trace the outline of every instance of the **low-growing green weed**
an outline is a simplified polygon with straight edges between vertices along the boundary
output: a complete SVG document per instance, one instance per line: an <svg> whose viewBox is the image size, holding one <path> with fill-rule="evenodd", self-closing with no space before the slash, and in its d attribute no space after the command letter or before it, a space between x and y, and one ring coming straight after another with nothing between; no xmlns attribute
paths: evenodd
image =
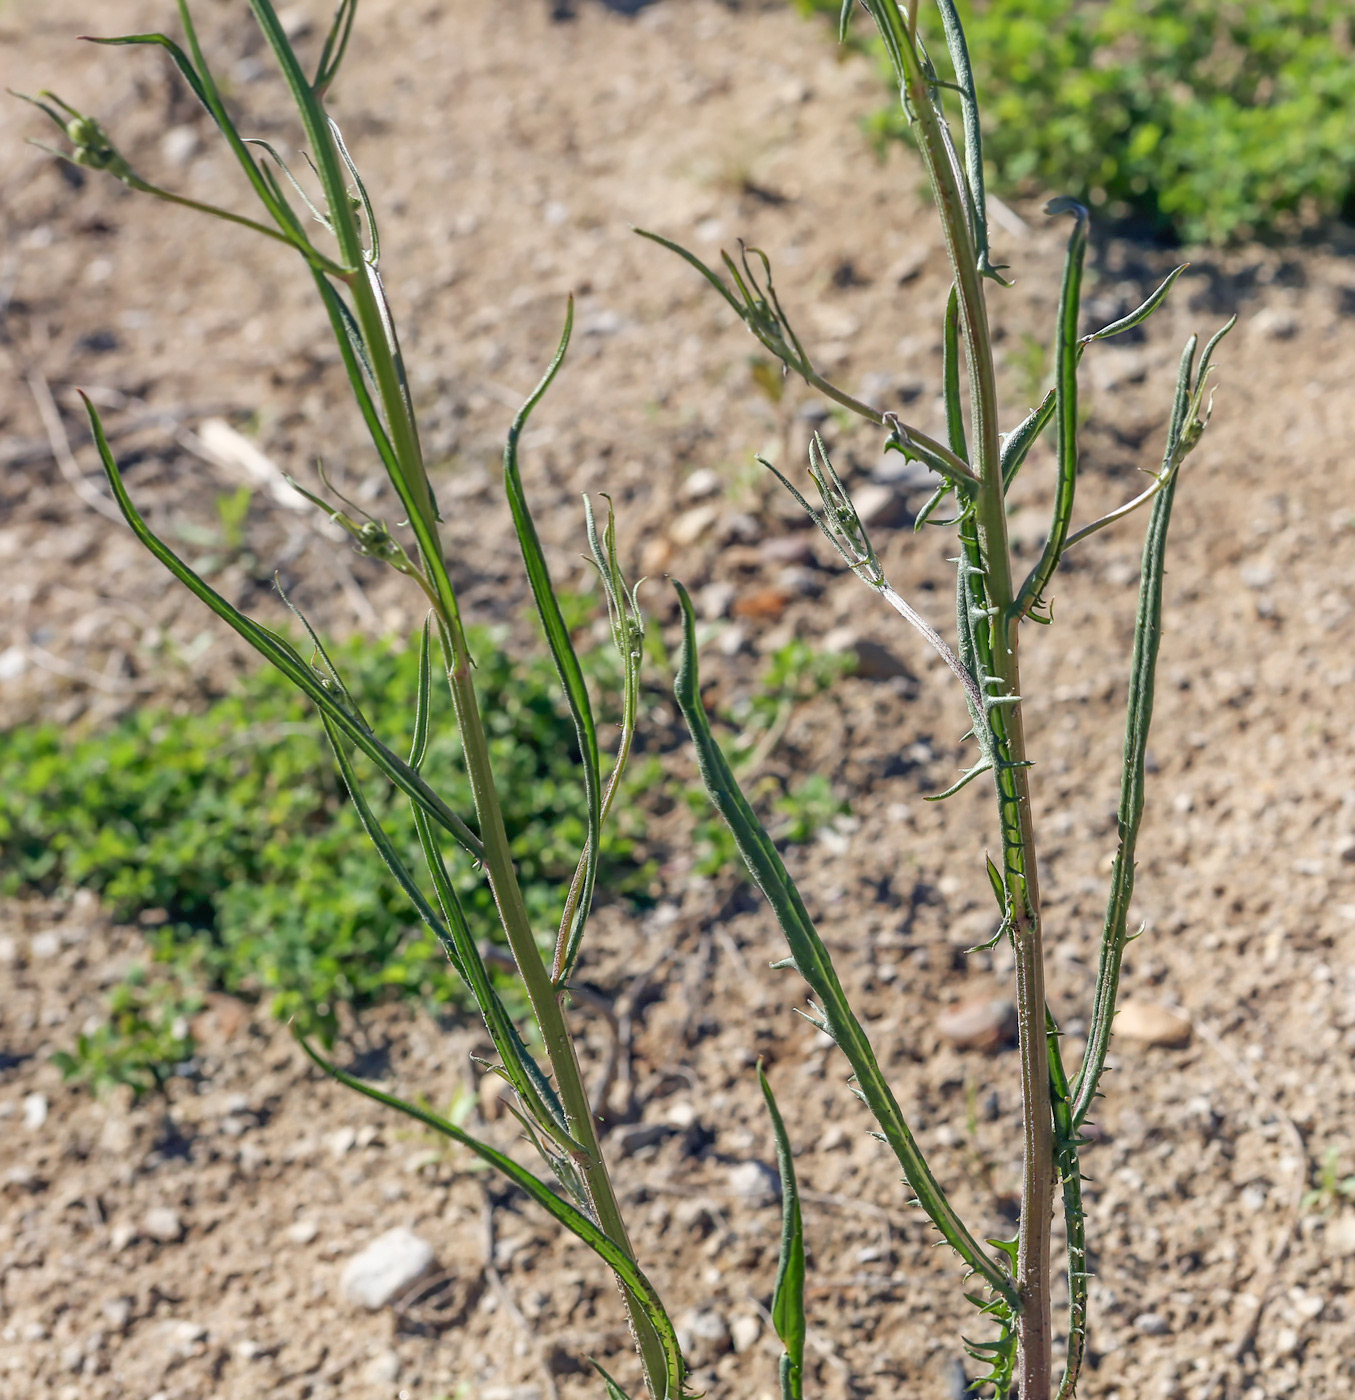
<svg viewBox="0 0 1355 1400"><path fill-rule="evenodd" d="M9 731L0 754L0 862L5 892L94 889L121 920L163 910L151 939L158 959L228 991L268 995L276 1014L327 1031L340 1004L363 1004L392 989L442 1002L458 994L459 981L434 938L415 924L394 879L364 846L362 827L302 697L271 669L246 677L236 692L188 715L152 708L128 714L111 728L73 738L58 725L36 725ZM584 793L573 752L573 729L558 703L558 682L548 661L514 661L489 633L471 634L488 712L491 751L505 776L504 818L523 879L523 895L539 928L558 918L558 883L567 880L584 827ZM418 678L417 652L353 643L330 649L369 715L397 726L403 721L403 696ZM631 805L604 836L600 864L612 894L643 899L650 877L637 847L642 815ZM455 732L443 725L430 739L428 765L448 792L470 801ZM489 893L469 869L458 887L482 938L496 932ZM417 838L404 804L384 796L377 803L402 849L417 851ZM122 1015L115 1007L102 1045L113 1055L125 1028L148 1054L145 1035ZM582 656L585 668L605 682L615 668L610 654L597 651Z"/></svg>
<svg viewBox="0 0 1355 1400"><path fill-rule="evenodd" d="M997 189L1015 193L1065 192L1118 218L1132 212L1184 240L1217 243L1276 233L1355 214L1355 64L1352 60L1355 11L1343 0L958 0L979 96L985 105L984 156ZM909 125L895 102L873 115L869 130L881 141L908 136ZM796 0L801 9L839 14L840 0Z"/></svg>

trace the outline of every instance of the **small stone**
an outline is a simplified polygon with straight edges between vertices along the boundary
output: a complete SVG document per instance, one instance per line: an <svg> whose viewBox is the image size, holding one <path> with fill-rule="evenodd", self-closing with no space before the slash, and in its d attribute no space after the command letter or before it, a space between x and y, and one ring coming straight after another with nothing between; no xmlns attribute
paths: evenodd
<svg viewBox="0 0 1355 1400"><path fill-rule="evenodd" d="M31 1190L37 1187L39 1179L31 1167L24 1164L20 1164L11 1168L6 1172L4 1180L7 1186L13 1186L23 1190Z"/></svg>
<svg viewBox="0 0 1355 1400"><path fill-rule="evenodd" d="M379 1236L348 1261L343 1270L340 1283L343 1295L350 1301L372 1310L377 1310L395 1301L433 1266L435 1255L432 1246L407 1228L397 1227Z"/></svg>
<svg viewBox="0 0 1355 1400"><path fill-rule="evenodd" d="M675 1128L684 1131L696 1125L698 1121L698 1113L693 1104L685 1100L679 1100L669 1105L665 1113L666 1121Z"/></svg>
<svg viewBox="0 0 1355 1400"><path fill-rule="evenodd" d="M512 1102L513 1087L499 1074L494 1072L486 1072L479 1082L479 1099L481 1112L486 1121L493 1122L501 1118L505 1110L505 1105Z"/></svg>
<svg viewBox="0 0 1355 1400"><path fill-rule="evenodd" d="M689 509L676 517L669 528L668 534L673 543L684 547L694 544L715 522L719 517L721 508L718 504L707 503Z"/></svg>
<svg viewBox="0 0 1355 1400"><path fill-rule="evenodd" d="M61 952L62 940L60 933L54 930L47 930L34 935L30 945L32 956L37 959L47 960L57 956Z"/></svg>
<svg viewBox="0 0 1355 1400"><path fill-rule="evenodd" d="M187 1358L196 1354L198 1346L207 1337L207 1328L199 1324L186 1320L174 1320L165 1324L162 1333L168 1351L171 1356L179 1358Z"/></svg>
<svg viewBox="0 0 1355 1400"><path fill-rule="evenodd" d="M849 1146L849 1137L842 1125L834 1123L827 1128L819 1139L817 1145L817 1150L826 1152L844 1149Z"/></svg>
<svg viewBox="0 0 1355 1400"><path fill-rule="evenodd" d="M1283 1327L1275 1335L1273 1347L1276 1354L1280 1356L1289 1356L1298 1351L1300 1344L1300 1336L1297 1330L1291 1327Z"/></svg>
<svg viewBox="0 0 1355 1400"><path fill-rule="evenodd" d="M161 1206L150 1209L146 1214L144 1221L144 1233L151 1238L164 1243L175 1243L182 1237L184 1230L182 1221L178 1213L170 1207Z"/></svg>
<svg viewBox="0 0 1355 1400"><path fill-rule="evenodd" d="M48 1118L48 1101L42 1093L34 1092L25 1096L22 1102L23 1119L25 1127L31 1131L35 1131L43 1127Z"/></svg>
<svg viewBox="0 0 1355 1400"><path fill-rule="evenodd" d="M1266 307L1257 312L1250 320L1250 331L1267 339L1280 340L1290 339L1298 332L1299 324L1293 313L1276 307Z"/></svg>
<svg viewBox="0 0 1355 1400"><path fill-rule="evenodd" d="M0 940L0 966L11 968L17 966L20 960L20 953L18 943L13 937L3 936Z"/></svg>
<svg viewBox="0 0 1355 1400"><path fill-rule="evenodd" d="M25 647L14 645L0 652L0 682L16 679L24 673L28 665Z"/></svg>
<svg viewBox="0 0 1355 1400"><path fill-rule="evenodd" d="M1133 1327L1141 1334L1149 1336L1159 1336L1167 1334L1170 1330L1168 1322L1161 1314L1154 1312L1144 1312L1133 1319Z"/></svg>
<svg viewBox="0 0 1355 1400"><path fill-rule="evenodd" d="M399 1354L393 1349L387 1349L378 1352L371 1357L363 1369L363 1377L368 1384L376 1386L392 1386L398 1381L401 1370L401 1360Z"/></svg>
<svg viewBox="0 0 1355 1400"><path fill-rule="evenodd" d="M678 1320L676 1329L683 1354L696 1366L704 1366L730 1351L732 1343L729 1327L721 1313L714 1309L689 1310Z"/></svg>
<svg viewBox="0 0 1355 1400"><path fill-rule="evenodd" d="M942 1037L958 1048L992 1050L1009 1041L1016 1032L1016 1012L1014 1004L1004 996L974 997L954 1004L937 1017L936 1026Z"/></svg>
<svg viewBox="0 0 1355 1400"><path fill-rule="evenodd" d="M723 490L724 482L719 472L712 468L702 468L693 472L686 480L683 487L684 494L691 500L700 500L718 494Z"/></svg>
<svg viewBox="0 0 1355 1400"><path fill-rule="evenodd" d="M110 1231L109 1240L110 1249L115 1253L121 1253L139 1238L139 1231L136 1225L128 1221L120 1221L114 1225Z"/></svg>
<svg viewBox="0 0 1355 1400"><path fill-rule="evenodd" d="M110 1327L118 1331L124 1330L130 1320L133 1309L132 1300L128 1297L120 1296L105 1300L101 1306L101 1314Z"/></svg>
<svg viewBox="0 0 1355 1400"><path fill-rule="evenodd" d="M292 1243L304 1246L314 1241L320 1231L318 1225L313 1219L303 1218L295 1221L287 1227L286 1236Z"/></svg>
<svg viewBox="0 0 1355 1400"><path fill-rule="evenodd" d="M357 1140L357 1131L351 1124L333 1131L326 1140L329 1153L336 1159L344 1156L353 1148Z"/></svg>
<svg viewBox="0 0 1355 1400"><path fill-rule="evenodd" d="M867 526L893 527L910 523L912 518L905 499L893 485L880 482L870 482L851 491L852 502L861 521Z"/></svg>
<svg viewBox="0 0 1355 1400"><path fill-rule="evenodd" d="M199 150L200 144L197 132L192 126L184 124L172 127L164 133L161 139L161 152L166 162L172 166L181 167L188 165Z"/></svg>
<svg viewBox="0 0 1355 1400"><path fill-rule="evenodd" d="M731 583L723 580L717 580L708 584L697 592L695 601L698 613L706 621L716 621L726 616L734 602L737 591Z"/></svg>
<svg viewBox="0 0 1355 1400"><path fill-rule="evenodd" d="M734 1351L740 1353L745 1352L755 1345L761 1335L762 1327L760 1319L754 1314L742 1314L731 1321L729 1330Z"/></svg>
<svg viewBox="0 0 1355 1400"><path fill-rule="evenodd" d="M782 565L812 565L817 561L812 541L806 532L797 534L777 536L769 539L759 546L758 554L769 564Z"/></svg>
<svg viewBox="0 0 1355 1400"><path fill-rule="evenodd" d="M907 494L926 492L931 494L943 479L922 463L904 458L901 454L892 453L885 456L872 471L873 482L891 486L896 493Z"/></svg>
<svg viewBox="0 0 1355 1400"><path fill-rule="evenodd" d="M716 646L722 655L729 657L735 656L748 646L748 635L744 627L734 625L726 628L721 632L716 642Z"/></svg>
<svg viewBox="0 0 1355 1400"><path fill-rule="evenodd" d="M1300 1291L1296 1291L1291 1294L1291 1305L1296 1315L1303 1320L1307 1321L1314 1320L1320 1316L1324 1310L1326 1303L1324 1297L1316 1293L1308 1293Z"/></svg>
<svg viewBox="0 0 1355 1400"><path fill-rule="evenodd" d="M733 604L732 611L735 617L753 620L775 621L779 619L796 596L785 588L773 587L754 590L740 595Z"/></svg>
<svg viewBox="0 0 1355 1400"><path fill-rule="evenodd" d="M1185 1017L1157 1003L1132 999L1121 1004L1113 1024L1113 1030L1116 1035L1148 1045L1179 1048L1189 1043L1191 1036L1191 1024Z"/></svg>
<svg viewBox="0 0 1355 1400"><path fill-rule="evenodd" d="M730 1192L750 1207L766 1207L780 1201L780 1182L777 1173L767 1164L757 1160L749 1160L731 1167L728 1172L727 1181Z"/></svg>
<svg viewBox="0 0 1355 1400"><path fill-rule="evenodd" d="M644 1149L659 1143L673 1132L672 1125L665 1123L639 1124L623 1130L618 1136L618 1149L621 1157L631 1157Z"/></svg>

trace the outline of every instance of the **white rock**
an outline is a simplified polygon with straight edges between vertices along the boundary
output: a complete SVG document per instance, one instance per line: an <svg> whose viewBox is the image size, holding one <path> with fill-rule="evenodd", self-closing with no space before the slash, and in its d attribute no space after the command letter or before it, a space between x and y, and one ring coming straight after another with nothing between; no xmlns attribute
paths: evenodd
<svg viewBox="0 0 1355 1400"><path fill-rule="evenodd" d="M27 670L27 656L24 647L15 645L8 648L0 653L0 682L16 679Z"/></svg>
<svg viewBox="0 0 1355 1400"><path fill-rule="evenodd" d="M34 935L30 945L32 956L36 959L47 960L57 956L62 950L62 939L60 933L54 930L47 930Z"/></svg>
<svg viewBox="0 0 1355 1400"><path fill-rule="evenodd" d="M762 1327L760 1319L755 1314L744 1314L735 1318L730 1325L730 1333L734 1351L741 1353L748 1350L755 1345L761 1335Z"/></svg>
<svg viewBox="0 0 1355 1400"><path fill-rule="evenodd" d="M682 1350L695 1366L705 1366L731 1349L732 1341L728 1325L722 1315L714 1309L689 1310L678 1319L676 1327Z"/></svg>
<svg viewBox="0 0 1355 1400"><path fill-rule="evenodd" d="M678 546L687 546L695 543L715 522L719 517L721 510L719 504L706 503L683 512L674 519L668 531L669 537Z"/></svg>
<svg viewBox="0 0 1355 1400"><path fill-rule="evenodd" d="M382 1234L349 1260L343 1269L340 1286L343 1294L348 1300L372 1310L381 1308L396 1300L433 1266L435 1255L432 1246L407 1228L398 1227Z"/></svg>
<svg viewBox="0 0 1355 1400"><path fill-rule="evenodd" d="M393 1349L387 1349L378 1352L371 1357L363 1369L363 1375L366 1382L374 1386L392 1386L398 1381L401 1370L401 1360L399 1354Z"/></svg>
<svg viewBox="0 0 1355 1400"><path fill-rule="evenodd" d="M357 1130L350 1125L339 1129L330 1134L327 1139L327 1146L332 1156L336 1158L342 1157L354 1147L357 1139Z"/></svg>
<svg viewBox="0 0 1355 1400"><path fill-rule="evenodd" d="M317 1237L319 1230L317 1223L311 1219L303 1218L295 1221L287 1227L286 1236L293 1244L304 1245L311 1243Z"/></svg>
<svg viewBox="0 0 1355 1400"><path fill-rule="evenodd" d="M174 1209L164 1206L158 1206L147 1211L144 1221L144 1231L147 1236L161 1242L168 1243L175 1243L182 1237L184 1228L180 1216Z"/></svg>
<svg viewBox="0 0 1355 1400"><path fill-rule="evenodd" d="M722 491L724 483L720 473L712 468L700 468L692 473L686 480L683 487L684 493L689 499L698 500L715 495Z"/></svg>
<svg viewBox="0 0 1355 1400"><path fill-rule="evenodd" d="M43 1094L36 1092L27 1095L23 1100L23 1118L25 1127L32 1131L40 1129L46 1122L48 1115L48 1101Z"/></svg>
<svg viewBox="0 0 1355 1400"><path fill-rule="evenodd" d="M1168 1322L1162 1315L1155 1312L1145 1312L1134 1318L1133 1323L1134 1328L1143 1335L1154 1336L1164 1335L1170 1330Z"/></svg>
<svg viewBox="0 0 1355 1400"><path fill-rule="evenodd" d="M132 1311L132 1300L124 1295L105 1300L101 1307L102 1315L109 1326L119 1331L125 1328L131 1317Z"/></svg>
<svg viewBox="0 0 1355 1400"><path fill-rule="evenodd" d="M756 1160L750 1160L731 1167L727 1177L728 1186L732 1194L751 1206L768 1206L780 1201L780 1183L776 1172L766 1164Z"/></svg>
<svg viewBox="0 0 1355 1400"><path fill-rule="evenodd" d="M192 126L184 124L169 128L161 138L161 152L166 162L171 165L181 167L190 163L199 150L200 144L197 132Z"/></svg>
<svg viewBox="0 0 1355 1400"><path fill-rule="evenodd" d="M12 968L18 964L20 957L18 943L13 937L3 936L0 940L0 966Z"/></svg>

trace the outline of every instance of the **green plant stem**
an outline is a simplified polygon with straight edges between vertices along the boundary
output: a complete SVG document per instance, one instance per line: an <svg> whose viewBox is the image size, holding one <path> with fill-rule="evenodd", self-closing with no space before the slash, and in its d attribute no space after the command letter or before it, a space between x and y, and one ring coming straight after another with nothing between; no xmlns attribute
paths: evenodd
<svg viewBox="0 0 1355 1400"><path fill-rule="evenodd" d="M1021 1217L1017 1253L1019 1369L1021 1400L1048 1400L1051 1382L1050 1218L1054 1179L1052 1121L1045 1019L1045 992L1038 872L1020 702L989 710L1004 853L1004 879L1014 954L1024 1131ZM979 479L975 505L976 536L984 595L978 603L992 611L990 658L997 697L1020 697L1017 618L1012 617L1013 592L998 425L996 375L984 294L968 212L914 37L919 0L913 0L906 21L895 0L868 0L868 7L881 30L918 135L952 265L970 388L973 466Z"/></svg>

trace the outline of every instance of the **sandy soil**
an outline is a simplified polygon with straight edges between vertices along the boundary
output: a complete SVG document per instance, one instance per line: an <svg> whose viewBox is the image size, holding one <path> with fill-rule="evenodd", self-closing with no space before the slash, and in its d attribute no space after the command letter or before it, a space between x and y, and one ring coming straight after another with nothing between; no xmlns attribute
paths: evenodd
<svg viewBox="0 0 1355 1400"><path fill-rule="evenodd" d="M703 590L710 670L724 699L749 688L770 645L850 629L897 659L798 712L767 771L827 774L854 815L791 861L940 1175L977 1226L1006 1232L1020 1176L1015 1054L947 1045L936 1024L946 1005L1010 989L1010 958L961 952L989 931L980 853L994 838L985 794L925 805L961 761L962 707L928 658L829 556L749 464L756 449L799 463L811 420L802 390L779 412L756 390L745 332L687 268L628 231L641 223L714 253L744 235L773 255L783 296L833 375L934 429L945 261L909 154L875 160L855 125L881 99L876 75L781 7L664 0L630 18L585 0L566 18L542 4L367 0L334 109L381 210L384 257L468 612L478 620L519 618L524 594L493 469L509 416L549 355L571 289L581 329L566 372L528 435L524 466L558 578L581 587L579 490L612 492L632 564ZM1346 717L1355 656L1354 272L1342 245L1202 255L1142 340L1091 356L1083 511L1118 504L1160 452L1175 359L1185 335L1242 316L1222 354L1216 418L1178 496L1147 819L1126 994L1189 1019L1188 1044L1119 1043L1088 1171L1095 1276L1087 1400L1349 1395L1355 1218L1340 1195L1300 1203L1330 1152L1344 1177L1355 1165L1355 754ZM221 997L199 1023L199 1071L156 1102L97 1101L62 1086L47 1056L69 1042L140 942L82 898L0 910L0 1371L9 1397L474 1397L535 1400L599 1394L589 1355L633 1381L619 1304L601 1270L457 1155L319 1079L258 1010ZM241 648L61 475L39 405L46 385L80 473L95 478L74 386L102 404L133 490L159 529L209 553L218 496L239 482L193 452L203 421L224 416L302 480L319 454L345 488L389 510L308 283L283 250L67 172L21 141L47 135L31 108L0 105L0 599L0 718L93 723L130 705L217 693L245 661ZM667 848L654 912L599 911L584 972L629 1028L606 1123L645 1264L692 1336L698 1387L713 1396L773 1396L776 1348L767 1325L779 1216L764 1182L772 1148L750 1066L765 1056L800 1153L811 1249L811 1394L955 1396L961 1332L976 1331L953 1262L933 1249L834 1057L800 1018L769 914L734 877L695 878L679 817L655 825ZM1030 638L1024 665L1051 941L1051 996L1073 1046L1089 1002L1113 817L1140 534L1133 523L1093 541L1059 581L1053 630ZM72 35L111 26L106 4L13 0L0 13L0 81L13 88L53 87L106 120L135 167L199 198L247 206L227 160L157 54L76 46ZM246 554L218 566L216 586L263 617L276 617L275 570L323 628L408 631L419 616L411 592L260 491L249 512ZM362 1073L442 1105L474 1089L475 1028L387 1006L352 1028L345 1052ZM1030 205L998 236L1017 286L995 296L1011 422L1029 401L1027 336L1048 339L1063 238ZM409 1225L435 1246L439 1272L400 1308L357 1312L338 1295L340 1267L367 1239ZM287 146L297 138L240 4L203 2L201 25L251 129ZM1173 264L1170 253L1102 238L1094 249L1089 316L1120 314ZM943 624L952 585L943 535L889 531L884 555L896 585ZM1035 456L1018 484L1017 544L1038 549L1051 462ZM876 439L829 418L822 431L858 484L882 467ZM125 0L116 28L170 26L168 3ZM610 1055L607 1023L582 1007L577 1018L592 1061ZM677 745L672 708L656 704L646 743ZM513 1123L487 1103L484 1133L509 1146ZM672 621L660 584L648 590L656 627Z"/></svg>

